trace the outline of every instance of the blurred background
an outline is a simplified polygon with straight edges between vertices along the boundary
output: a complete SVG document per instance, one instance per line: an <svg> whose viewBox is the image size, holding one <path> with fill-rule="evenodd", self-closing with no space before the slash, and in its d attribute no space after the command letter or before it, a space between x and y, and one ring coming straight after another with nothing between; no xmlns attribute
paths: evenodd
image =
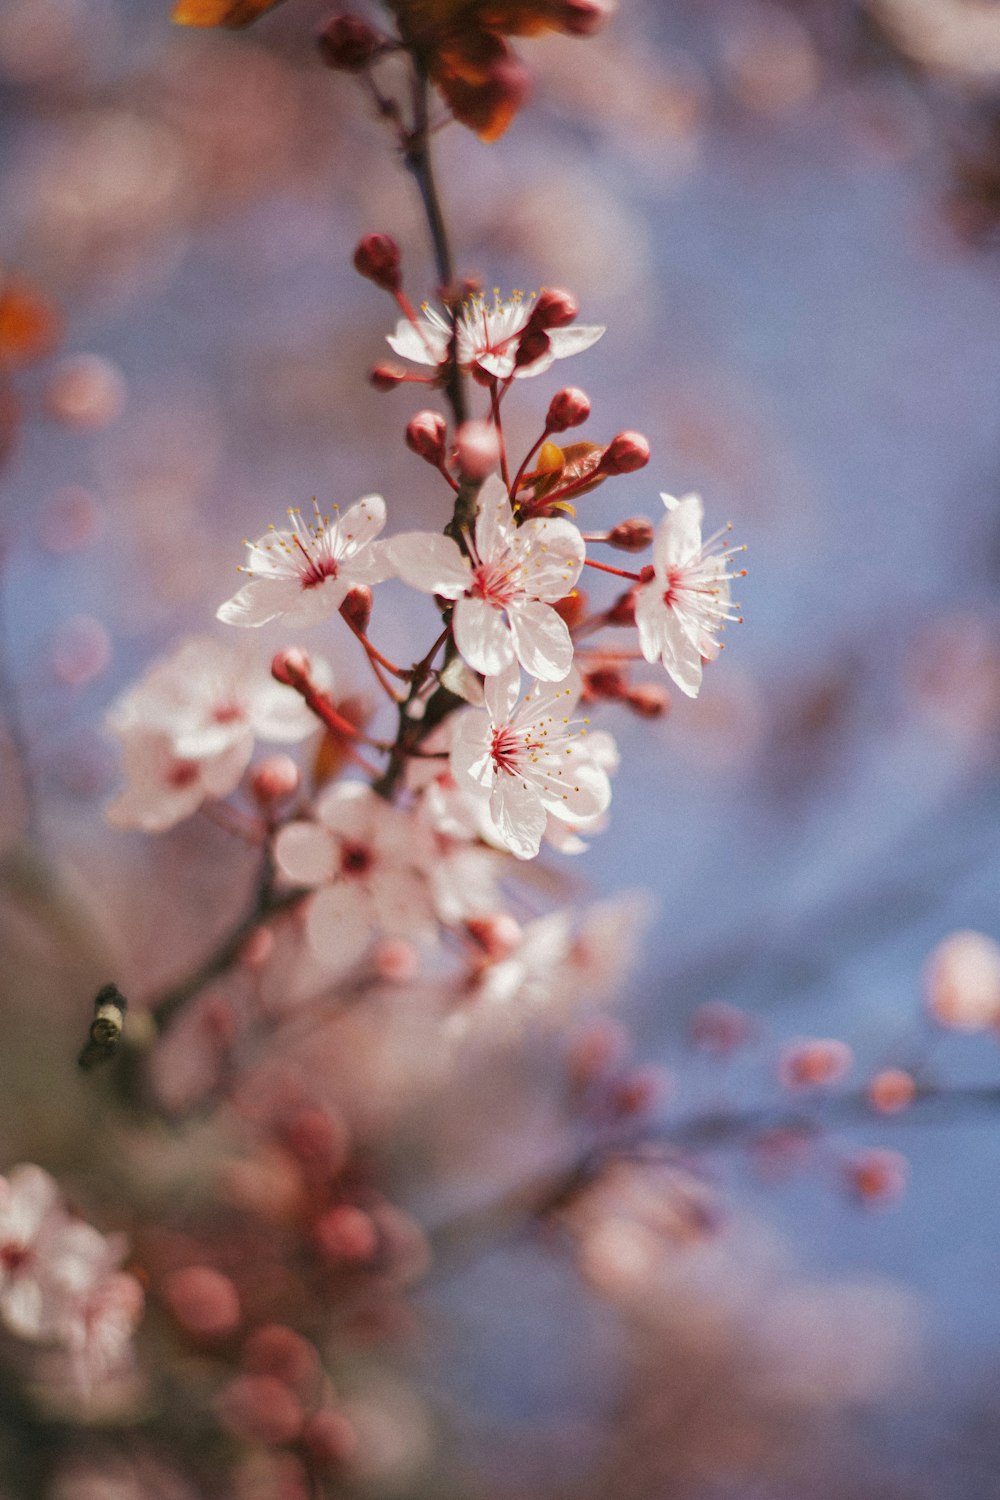
<svg viewBox="0 0 1000 1500"><path fill-rule="evenodd" d="M977 0L626 0L609 31L584 45L561 37L524 45L538 79L534 102L490 149L453 125L438 136L439 174L461 266L503 289L568 284L606 338L564 373L592 396L596 439L635 426L653 442L652 466L618 483L613 514L657 513L659 491L701 490L711 528L729 519L749 549L744 614L696 704L681 700L663 722L614 721L623 756L609 829L568 873L598 895L649 889L654 905L622 1003L642 1053L672 1070L671 1109L769 1096L782 1037L831 1033L851 1041L861 1076L881 1059L924 1060L933 1041L919 1021L925 955L955 927L1000 935L1000 507L1000 11ZM59 1071L41 1056L40 1005L70 1048L81 1014L65 943L114 955L123 987L147 993L191 961L243 900L245 867L225 832L195 821L158 840L108 831L100 814L119 773L101 718L114 696L181 633L212 631L242 544L292 505L386 495L392 529L445 521L448 497L401 440L412 401L366 384L394 311L349 265L360 232L384 228L399 239L414 301L434 291L419 207L359 88L318 66L310 38L329 7L295 0L243 35L172 29L165 0L4 0L0 15L0 265L31 280L62 310L61 352L16 375L24 420L3 472L3 652L8 683L2 836L11 849L34 817L74 912L29 929L32 880L19 870L2 929L9 952L3 1162L64 1150L49 1104ZM889 1213L858 1213L817 1169L764 1183L739 1151L704 1162L723 1202L721 1231L633 1284L590 1267L603 1302L556 1274L545 1245L507 1246L429 1281L415 1299L425 1338L407 1352L407 1374L443 1414L455 1493L733 1497L981 1497L997 1494L997 1373L1000 1366L1000 1120L986 1112L938 1110L928 1122L863 1126L857 1137L904 1150L913 1166L907 1195ZM724 1069L686 1054L687 1018L708 999L746 1008L761 1040L747 1061ZM961 1081L997 1077L993 1042L938 1044L943 1074ZM375 631L390 657L431 626L430 605L401 598ZM555 376L510 399L511 448L532 442ZM361 684L361 663L328 647L340 682ZM598 528L609 490L597 490L580 514ZM30 745L30 799L18 767L17 736ZM513 1109L477 1132L518 1131ZM286 638L269 628L261 659Z"/></svg>

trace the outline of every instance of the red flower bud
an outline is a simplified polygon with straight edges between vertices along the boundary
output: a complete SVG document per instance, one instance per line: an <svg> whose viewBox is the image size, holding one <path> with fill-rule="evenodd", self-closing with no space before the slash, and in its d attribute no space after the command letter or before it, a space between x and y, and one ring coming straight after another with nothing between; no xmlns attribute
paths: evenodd
<svg viewBox="0 0 1000 1500"><path fill-rule="evenodd" d="M519 339L514 361L515 369L524 368L536 362L548 354L551 346L548 334L542 330L528 325Z"/></svg>
<svg viewBox="0 0 1000 1500"><path fill-rule="evenodd" d="M528 323L528 327L543 330L562 327L572 323L579 313L579 305L577 299L568 290L551 288L542 290L535 301Z"/></svg>
<svg viewBox="0 0 1000 1500"><path fill-rule="evenodd" d="M272 660L271 673L276 680L284 685L294 686L309 679L311 674L311 661L307 653L300 648L293 647L278 652Z"/></svg>
<svg viewBox="0 0 1000 1500"><path fill-rule="evenodd" d="M575 589L567 595L555 601L552 606L564 621L570 630L580 625L586 616L589 608L589 598L583 590Z"/></svg>
<svg viewBox="0 0 1000 1500"><path fill-rule="evenodd" d="M624 698L630 689L625 675L618 667L608 666L598 668L587 672L584 679L585 691L589 697L614 701Z"/></svg>
<svg viewBox="0 0 1000 1500"><path fill-rule="evenodd" d="M647 518L637 517L620 522L607 533L606 542L617 549L628 552L638 552L646 549L652 542L654 535L654 529L652 524Z"/></svg>
<svg viewBox="0 0 1000 1500"><path fill-rule="evenodd" d="M393 294L401 289L400 252L398 245L391 236L381 233L369 233L360 240L354 253L353 264L358 272L384 290Z"/></svg>
<svg viewBox="0 0 1000 1500"><path fill-rule="evenodd" d="M635 624L635 589L629 589L624 593L611 605L606 614L607 621L610 625L623 626L630 626Z"/></svg>
<svg viewBox="0 0 1000 1500"><path fill-rule="evenodd" d="M349 590L340 608L341 615L359 632L366 633L371 616L373 603L372 589L365 585L356 585Z"/></svg>
<svg viewBox="0 0 1000 1500"><path fill-rule="evenodd" d="M598 471L609 476L632 472L642 468L650 461L650 445L644 436L636 432L626 431L615 436L605 450L598 465Z"/></svg>
<svg viewBox="0 0 1000 1500"><path fill-rule="evenodd" d="M432 465L439 468L444 462L446 450L447 423L443 415L430 409L419 412L410 419L406 429L406 443L409 448Z"/></svg>
<svg viewBox="0 0 1000 1500"><path fill-rule="evenodd" d="M268 809L274 804L294 795L301 782L301 774L298 766L289 754L280 753L270 756L253 769L250 781L250 792L261 808Z"/></svg>
<svg viewBox="0 0 1000 1500"><path fill-rule="evenodd" d="M550 404L546 420L546 428L551 433L561 432L581 424L590 416L591 406L589 399L583 391L577 388L564 388L556 393Z"/></svg>
<svg viewBox="0 0 1000 1500"><path fill-rule="evenodd" d="M342 14L331 19L317 37L317 45L323 62L332 69L355 73L363 71L369 64L381 45L381 38L365 20L350 14Z"/></svg>
<svg viewBox="0 0 1000 1500"><path fill-rule="evenodd" d="M399 384L407 379L407 372L404 368L389 362L383 362L372 369L369 378L370 382L375 389L381 391L388 391L393 389Z"/></svg>
<svg viewBox="0 0 1000 1500"><path fill-rule="evenodd" d="M671 698L669 692L662 684L652 683L644 683L633 686L629 691L626 698L629 708L640 717L653 719L663 716L671 707Z"/></svg>
<svg viewBox="0 0 1000 1500"><path fill-rule="evenodd" d="M302 1441L313 1463L326 1471L350 1460L357 1450L358 1442L356 1431L348 1419L340 1413L325 1407L308 1418L302 1432Z"/></svg>

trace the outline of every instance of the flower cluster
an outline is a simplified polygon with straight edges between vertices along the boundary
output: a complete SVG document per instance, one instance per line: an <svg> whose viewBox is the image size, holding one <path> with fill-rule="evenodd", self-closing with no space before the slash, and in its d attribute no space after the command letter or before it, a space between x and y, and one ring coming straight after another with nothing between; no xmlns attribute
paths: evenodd
<svg viewBox="0 0 1000 1500"><path fill-rule="evenodd" d="M66 1352L77 1381L88 1388L122 1369L129 1362L131 1337L143 1308L143 1290L134 1276L120 1269L126 1247L120 1237L107 1238L68 1211L55 1180L39 1167L30 1164L15 1167L6 1178L0 1178L0 1323L20 1339Z"/></svg>

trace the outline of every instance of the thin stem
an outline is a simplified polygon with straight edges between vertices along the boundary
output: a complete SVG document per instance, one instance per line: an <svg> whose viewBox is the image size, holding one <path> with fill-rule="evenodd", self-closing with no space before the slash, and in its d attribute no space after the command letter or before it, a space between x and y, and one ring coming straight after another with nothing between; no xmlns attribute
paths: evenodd
<svg viewBox="0 0 1000 1500"><path fill-rule="evenodd" d="M513 495L510 484L507 455L500 410L500 399L497 379L491 382L490 391L492 418L497 435L500 459L501 476L509 494Z"/></svg>
<svg viewBox="0 0 1000 1500"><path fill-rule="evenodd" d="M586 565L597 570L617 576L635 582L640 581L640 574L626 570L588 558L586 558Z"/></svg>
<svg viewBox="0 0 1000 1500"><path fill-rule="evenodd" d="M414 121L404 158L406 165L418 187L430 232L437 274L443 298L452 323L452 336L449 347L445 390L458 427L466 421L467 413L463 383L456 356L455 306L457 289L454 262L435 178L430 146L429 109L429 85L426 70L420 59L414 57Z"/></svg>

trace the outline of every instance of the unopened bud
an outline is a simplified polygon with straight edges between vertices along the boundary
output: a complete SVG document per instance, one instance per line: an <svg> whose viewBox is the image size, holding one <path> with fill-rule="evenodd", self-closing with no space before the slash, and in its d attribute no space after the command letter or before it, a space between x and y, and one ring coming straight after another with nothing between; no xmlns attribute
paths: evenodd
<svg viewBox="0 0 1000 1500"><path fill-rule="evenodd" d="M544 330L528 326L519 339L514 361L515 369L527 368L550 353L551 344L548 334Z"/></svg>
<svg viewBox="0 0 1000 1500"><path fill-rule="evenodd" d="M444 462L446 449L447 424L443 414L430 410L424 410L414 415L408 423L405 434L407 446L433 466L440 468Z"/></svg>
<svg viewBox="0 0 1000 1500"><path fill-rule="evenodd" d="M621 1119L633 1118L647 1113L668 1094L668 1084L666 1075L660 1069L650 1066L632 1072L618 1082L612 1091L610 1102L617 1117Z"/></svg>
<svg viewBox="0 0 1000 1500"><path fill-rule="evenodd" d="M635 589L629 589L618 598L609 608L606 613L607 624L618 626L631 626L635 624L636 616Z"/></svg>
<svg viewBox="0 0 1000 1500"><path fill-rule="evenodd" d="M506 913L496 913L484 916L471 918L466 922L466 931L477 942L491 962L498 962L510 956L519 947L523 933L520 925L514 917Z"/></svg>
<svg viewBox="0 0 1000 1500"><path fill-rule="evenodd" d="M645 550L652 542L654 535L653 523L644 517L636 517L620 522L607 533L606 543L617 549L628 552L639 552Z"/></svg>
<svg viewBox="0 0 1000 1500"><path fill-rule="evenodd" d="M840 1039L808 1039L788 1046L779 1062L779 1076L785 1086L794 1089L832 1086L842 1081L852 1066L853 1058L850 1048Z"/></svg>
<svg viewBox="0 0 1000 1500"><path fill-rule="evenodd" d="M340 607L340 612L344 619L357 631L364 634L370 621L373 604L372 589L366 585L355 585L349 591Z"/></svg>
<svg viewBox="0 0 1000 1500"><path fill-rule="evenodd" d="M868 1206L886 1205L899 1198L905 1190L909 1173L909 1166L906 1158L896 1151L882 1148L872 1148L858 1155L844 1165L844 1178L849 1191L864 1204Z"/></svg>
<svg viewBox="0 0 1000 1500"><path fill-rule="evenodd" d="M577 300L569 290L550 288L541 291L534 303L528 323L528 327L543 330L562 327L572 323L579 313L579 305Z"/></svg>
<svg viewBox="0 0 1000 1500"><path fill-rule="evenodd" d="M561 432L581 424L587 420L591 411L591 403L586 394L578 388L564 388L556 393L549 406L546 421L546 427L549 432Z"/></svg>
<svg viewBox="0 0 1000 1500"><path fill-rule="evenodd" d="M341 1204L329 1209L319 1218L314 1227L315 1238L322 1252L331 1259L359 1263L370 1261L377 1253L379 1246L378 1229L371 1217L363 1210L350 1204Z"/></svg>
<svg viewBox="0 0 1000 1500"><path fill-rule="evenodd" d="M382 362L374 367L370 373L369 380L372 386L378 391L389 391L407 379L407 371L402 367L389 362Z"/></svg>
<svg viewBox="0 0 1000 1500"><path fill-rule="evenodd" d="M323 62L332 69L350 72L361 72L368 66L381 44L381 39L376 31L362 18L349 14L342 14L331 19L317 37L317 45Z"/></svg>
<svg viewBox="0 0 1000 1500"><path fill-rule="evenodd" d="M880 1071L870 1081L867 1088L867 1097L872 1108L879 1114L892 1115L902 1112L914 1101L917 1091L917 1085L912 1075L904 1070L897 1068L888 1068Z"/></svg>
<svg viewBox="0 0 1000 1500"><path fill-rule="evenodd" d="M396 241L389 235L382 233L368 233L359 242L353 255L353 263L357 271L385 291L395 294L401 289L400 251Z"/></svg>
<svg viewBox="0 0 1000 1500"><path fill-rule="evenodd" d="M347 1417L328 1407L316 1412L308 1418L303 1429L301 1440L309 1456L311 1463L322 1471L332 1470L352 1459L358 1448L357 1432Z"/></svg>
<svg viewBox="0 0 1000 1500"><path fill-rule="evenodd" d="M644 436L636 432L626 431L615 436L605 450L598 465L598 472L610 475L616 475L632 472L642 468L650 461L650 445Z"/></svg>
<svg viewBox="0 0 1000 1500"><path fill-rule="evenodd" d="M570 630L580 625L586 617L589 609L589 597L583 590L574 589L570 593L555 601L552 606Z"/></svg>
<svg viewBox="0 0 1000 1500"><path fill-rule="evenodd" d="M619 668L612 666L605 666L586 672L584 679L584 689L587 697L612 701L619 700L626 696L629 690L627 678Z"/></svg>
<svg viewBox="0 0 1000 1500"><path fill-rule="evenodd" d="M292 647L278 652L272 660L271 675L281 684L295 687L301 683L309 680L311 672L311 661L307 653L300 648Z"/></svg>
<svg viewBox="0 0 1000 1500"><path fill-rule="evenodd" d="M711 1053L723 1056L727 1055L746 1042L750 1035L750 1024L745 1012L724 1001L708 1001L699 1006L690 1018L688 1034L693 1045Z"/></svg>
<svg viewBox="0 0 1000 1500"><path fill-rule="evenodd" d="M250 780L250 791L257 804L265 809L294 795L301 782L301 774L298 766L289 754L279 753L270 756L253 769Z"/></svg>
<svg viewBox="0 0 1000 1500"><path fill-rule="evenodd" d="M641 718L652 719L661 717L668 712L672 701L669 692L661 683L642 683L634 686L629 690L626 699L629 708Z"/></svg>
<svg viewBox="0 0 1000 1500"><path fill-rule="evenodd" d="M456 433L455 455L463 477L474 481L485 479L497 467L500 457L500 446L497 432L490 422L477 420L464 423Z"/></svg>
<svg viewBox="0 0 1000 1500"><path fill-rule="evenodd" d="M560 30L569 35L581 37L588 37L597 33L606 23L616 9L616 0L559 0L557 12L553 19Z"/></svg>

